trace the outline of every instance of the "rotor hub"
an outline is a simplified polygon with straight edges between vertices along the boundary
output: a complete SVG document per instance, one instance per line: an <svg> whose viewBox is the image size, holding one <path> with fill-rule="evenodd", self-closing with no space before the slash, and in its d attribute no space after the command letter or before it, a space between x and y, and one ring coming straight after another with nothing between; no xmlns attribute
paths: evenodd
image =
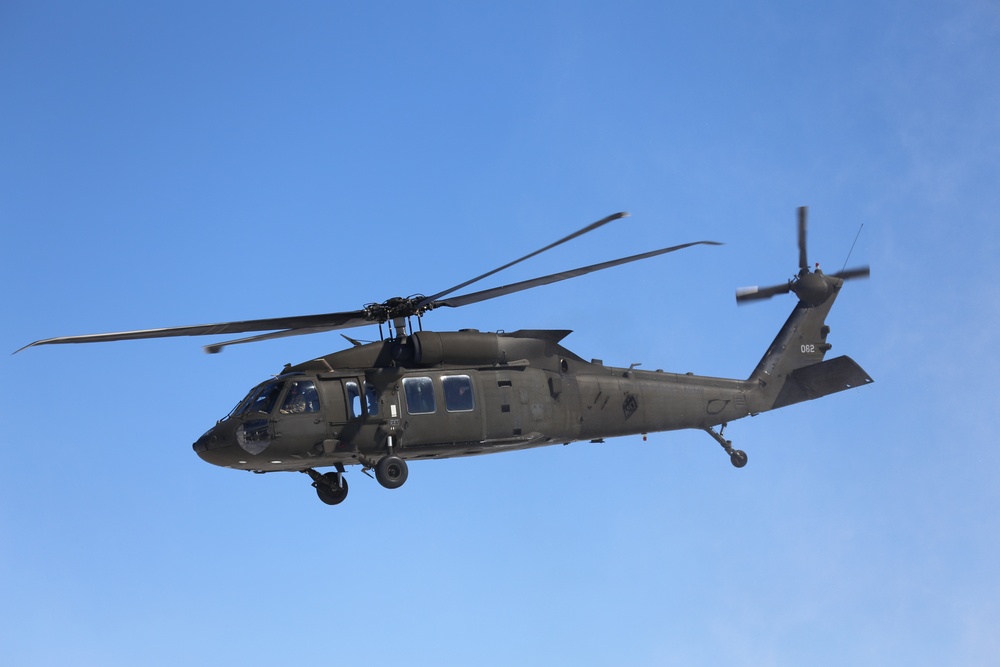
<svg viewBox="0 0 1000 667"><path fill-rule="evenodd" d="M792 285L792 290L799 298L803 302L807 305L812 307L820 305L826 301L834 291L834 286L829 278L816 270L818 272L811 273L807 272L797 278Z"/></svg>

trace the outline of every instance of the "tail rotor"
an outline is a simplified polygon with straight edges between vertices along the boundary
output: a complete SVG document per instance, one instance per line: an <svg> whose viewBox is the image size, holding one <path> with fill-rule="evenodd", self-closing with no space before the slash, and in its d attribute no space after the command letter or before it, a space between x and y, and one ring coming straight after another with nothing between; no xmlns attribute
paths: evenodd
<svg viewBox="0 0 1000 667"><path fill-rule="evenodd" d="M843 280L870 277L870 268L866 266L843 270L837 273L828 275L822 273L817 262L815 269L810 269L807 251L807 206L798 207L798 233L799 271L797 275L784 284L762 287L757 286L740 288L736 291L736 302L741 305L751 301L768 299L776 295L793 292L808 306L816 306L825 302L840 286Z"/></svg>

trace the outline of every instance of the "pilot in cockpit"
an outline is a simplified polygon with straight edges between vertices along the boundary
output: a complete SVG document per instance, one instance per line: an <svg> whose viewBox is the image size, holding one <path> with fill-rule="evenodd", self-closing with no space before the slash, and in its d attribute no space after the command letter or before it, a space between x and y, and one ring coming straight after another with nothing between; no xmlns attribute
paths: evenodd
<svg viewBox="0 0 1000 667"><path fill-rule="evenodd" d="M312 382L300 382L292 382L286 397L280 409L280 414L298 414L318 411L318 403L315 386Z"/></svg>

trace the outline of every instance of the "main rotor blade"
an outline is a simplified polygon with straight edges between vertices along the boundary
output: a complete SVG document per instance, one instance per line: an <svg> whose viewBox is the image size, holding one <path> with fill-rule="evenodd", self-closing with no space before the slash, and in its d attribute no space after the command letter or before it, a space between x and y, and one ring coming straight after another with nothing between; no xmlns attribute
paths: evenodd
<svg viewBox="0 0 1000 667"><path fill-rule="evenodd" d="M321 329L345 328L369 323L363 310L315 315L264 319L212 324L117 332L61 337L39 340L21 348L17 352L35 346L53 344L86 343L188 336L217 335L259 331Z"/></svg>
<svg viewBox="0 0 1000 667"><path fill-rule="evenodd" d="M443 297L456 291L529 259L598 228L610 222L629 216L628 212L619 212L606 217L583 228L561 239L527 255L483 274L428 297L424 298L418 302L417 307L422 308Z"/></svg>
<svg viewBox="0 0 1000 667"><path fill-rule="evenodd" d="M271 340L288 337L318 333L322 333L341 328L348 328L365 324L371 324L367 320L362 322L350 323L340 326L331 326L291 329L267 333L250 337L210 344L203 346L205 353L214 354L221 352L223 348L233 345Z"/></svg>
<svg viewBox="0 0 1000 667"><path fill-rule="evenodd" d="M802 206L798 208L798 238L799 260L799 268L803 270L809 270L807 255L807 247L806 243L807 227L807 217L808 207Z"/></svg>
<svg viewBox="0 0 1000 667"><path fill-rule="evenodd" d="M700 241L675 246L566 271L508 285L432 302L429 306L433 308L442 306L453 307L458 307L491 299L540 286L557 282L628 263L672 252L699 244L714 245L723 245L713 241Z"/></svg>

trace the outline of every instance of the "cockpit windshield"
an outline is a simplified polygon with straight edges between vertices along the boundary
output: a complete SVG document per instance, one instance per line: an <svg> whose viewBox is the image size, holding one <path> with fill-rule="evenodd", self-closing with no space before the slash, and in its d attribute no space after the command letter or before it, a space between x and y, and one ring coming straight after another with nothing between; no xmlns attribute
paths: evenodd
<svg viewBox="0 0 1000 667"><path fill-rule="evenodd" d="M226 418L233 418L248 413L271 413L274 409L283 390L287 386L288 388L281 403L280 411L281 415L308 413L314 413L320 410L319 398L315 384L312 380L298 379L287 381L283 379L269 381L257 386L228 414Z"/></svg>
<svg viewBox="0 0 1000 667"><path fill-rule="evenodd" d="M225 419L237 416L245 412L246 408L256 395L260 388L260 384L251 390L226 416Z"/></svg>
<svg viewBox="0 0 1000 667"><path fill-rule="evenodd" d="M248 407L246 412L259 413L270 413L273 408L284 385L284 381L278 381L265 384L261 390L255 397Z"/></svg>
<svg viewBox="0 0 1000 667"><path fill-rule="evenodd" d="M226 418L235 417L250 412L255 412L270 413L273 408L284 385L284 381L271 381L254 388Z"/></svg>

